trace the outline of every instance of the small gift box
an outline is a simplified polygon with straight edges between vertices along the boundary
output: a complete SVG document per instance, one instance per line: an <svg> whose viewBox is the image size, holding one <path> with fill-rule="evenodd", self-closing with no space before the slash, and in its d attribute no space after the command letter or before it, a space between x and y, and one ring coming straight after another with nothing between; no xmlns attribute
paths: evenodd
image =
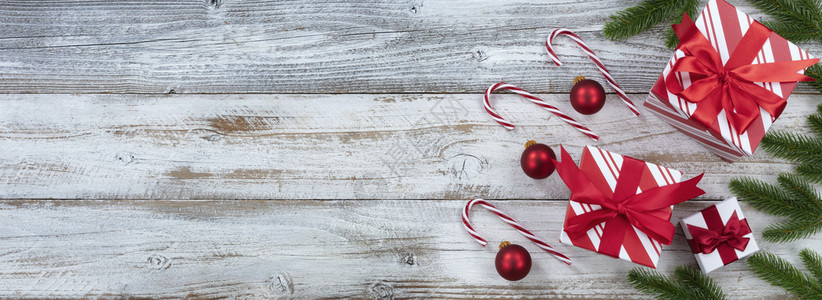
<svg viewBox="0 0 822 300"><path fill-rule="evenodd" d="M750 228L740 208L736 198L730 198L681 220L681 226L701 269L706 273L738 260L759 250L754 239Z"/></svg>
<svg viewBox="0 0 822 300"><path fill-rule="evenodd" d="M583 151L579 166L576 165L564 148L561 149L561 161L554 162L559 175L572 192L560 238L561 242L650 267L656 268L660 256L662 244L670 244L675 230L674 226L670 221L673 205L703 194L702 190L696 187L702 175L680 183L681 172L596 148L587 146Z"/></svg>
<svg viewBox="0 0 822 300"><path fill-rule="evenodd" d="M723 0L711 0L695 22L685 15L681 24L673 25L675 32L681 41L674 55L653 87L644 105L654 114L675 127L727 161L732 162L743 156L751 156L773 122L779 117L786 105L786 101L799 81L813 81L803 74L805 68L816 63L807 52L791 43Z"/></svg>

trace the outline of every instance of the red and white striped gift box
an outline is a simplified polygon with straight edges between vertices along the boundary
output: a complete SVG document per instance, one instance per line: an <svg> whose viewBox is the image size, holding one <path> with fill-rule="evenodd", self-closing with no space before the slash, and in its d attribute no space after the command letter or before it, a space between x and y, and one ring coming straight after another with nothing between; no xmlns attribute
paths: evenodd
<svg viewBox="0 0 822 300"><path fill-rule="evenodd" d="M754 152L767 131L776 118L771 116L768 112L760 108L760 118L744 132L738 132L732 127L723 110L719 112L717 120L708 128L689 119L698 106L675 95L667 89L665 80L677 60L685 56L683 51L677 50L653 87L649 96L644 105L652 112L727 161L732 162L743 156L751 156ZM729 57L751 25L755 20L723 0L711 0L694 23L698 29L716 49L723 62L727 62ZM813 58L805 51L775 33L771 33L768 40L759 51L758 55L751 64L756 64L787 61L794 61ZM786 82L782 83L756 83L786 100L796 86L797 82ZM677 77L684 89L691 85L689 74L680 72Z"/></svg>
<svg viewBox="0 0 822 300"><path fill-rule="evenodd" d="M581 172L585 174L596 187L612 196L622 167L623 156L593 147L585 146L579 165ZM614 257L650 267L656 268L661 252L661 244L638 229L632 226L631 230L627 230L620 246L619 255ZM645 168L642 172L638 192L679 182L681 178L682 172L645 162ZM563 230L560 237L560 242L600 253L599 249L605 222L587 231L584 236L573 239ZM585 204L574 201L569 201L565 221L572 217L600 209L600 205L593 205ZM663 219L670 219L673 206L664 211Z"/></svg>
<svg viewBox="0 0 822 300"><path fill-rule="evenodd" d="M735 261L750 255L759 250L744 216L736 198L730 198L688 217L684 218L680 222L686 238L691 246L697 261L703 272L707 273ZM738 220L742 223L749 232L742 237L749 239L743 251L734 248L721 245L709 253L703 253L695 248L693 235L689 227L690 226L711 230L717 230L724 227L731 219Z"/></svg>

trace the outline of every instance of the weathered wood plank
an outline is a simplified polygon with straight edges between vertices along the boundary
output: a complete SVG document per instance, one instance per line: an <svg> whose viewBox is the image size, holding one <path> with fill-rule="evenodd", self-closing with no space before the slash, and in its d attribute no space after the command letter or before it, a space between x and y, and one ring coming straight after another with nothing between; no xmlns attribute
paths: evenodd
<svg viewBox="0 0 822 300"><path fill-rule="evenodd" d="M567 1L522 0L515 2L467 0L429 1L391 0L347 1L256 1L252 0L94 1L67 0L63 1L4 1L0 9L0 91L17 93L244 93L478 93L494 82L505 80L535 92L561 92L570 90L572 78L578 75L601 78L586 56L567 40L558 41L558 50L566 65L558 68L549 63L543 44L544 37L557 27L575 28L597 51L626 90L640 93L648 91L672 53L662 46L662 29L622 42L605 40L600 31L609 14L636 4L629 0ZM744 1L734 1L735 5L757 17L763 16ZM812 53L821 53L822 45L807 45Z"/></svg>
<svg viewBox="0 0 822 300"><path fill-rule="evenodd" d="M637 265L552 242L576 261L569 267L544 253L491 214L478 209L472 216L478 230L494 244L504 238L526 247L535 259L530 275L520 282L506 282L497 275L493 266L495 247L482 248L465 233L460 220L460 210L465 200L284 201L0 201L0 297L93 297L100 296L169 298L192 297L253 297L290 296L302 298L333 297L369 298L374 296L467 298L476 297L510 298L519 297L553 298L558 297L605 299L641 297L626 282L626 272ZM561 201L498 201L498 205L548 241L557 241L566 203ZM785 297L785 292L756 278L741 261L711 273L731 299L775 299ZM673 244L663 249L660 271L670 274L676 265L696 265L679 228ZM822 240L819 236L788 244L771 244L760 240L760 247L797 263L797 252L803 248L822 248ZM763 228L776 219L744 205L743 209L757 237ZM674 222L714 202L690 202L677 206L674 212Z"/></svg>
<svg viewBox="0 0 822 300"><path fill-rule="evenodd" d="M491 120L481 105L481 95L6 95L0 99L0 198L9 199L337 199L459 199L477 197L493 199L563 199L569 194L557 175L542 181L529 179L521 172L518 161L525 141L535 139L556 147L562 142L577 159L582 146L590 144L683 171L688 178L703 172L707 173L700 186L708 193L701 199L721 199L730 195L726 185L731 177L745 175L772 181L778 173L793 168L761 151L754 157L729 165L654 116L632 117L614 96L600 114L579 118L603 137L595 143L547 113L513 95L499 95L494 101L501 114L520 126L509 132ZM819 97L797 94L773 128L807 132L806 114L814 109ZM571 111L562 95L548 95L544 99ZM634 100L641 102L643 95L633 95Z"/></svg>

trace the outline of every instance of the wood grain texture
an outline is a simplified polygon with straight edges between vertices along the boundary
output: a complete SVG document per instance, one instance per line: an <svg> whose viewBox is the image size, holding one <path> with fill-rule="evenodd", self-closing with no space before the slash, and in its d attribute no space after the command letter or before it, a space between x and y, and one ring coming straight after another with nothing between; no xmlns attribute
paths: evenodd
<svg viewBox="0 0 822 300"><path fill-rule="evenodd" d="M588 41L628 92L643 93L648 91L672 53L662 45L662 28L625 41L609 41L602 36L601 29L610 14L636 4L630 0L562 1L521 0L515 2L475 0L424 1L420 0L316 1L201 0L143 1L38 1L16 0L3 2L0 11L0 91L11 93L438 93L480 93L490 84L504 80L535 92L565 92L570 90L572 78L579 75L602 79L589 59L567 39L557 40L557 51L566 64L562 68L551 65L543 45L545 36L558 26L574 29ZM732 2L756 18L764 16L743 1ZM804 45L812 53L821 53L822 45ZM800 91L811 91L804 84Z"/></svg>
<svg viewBox="0 0 822 300"><path fill-rule="evenodd" d="M260 298L264 297L447 298L560 298L612 299L644 297L627 284L626 273L637 265L557 243L566 203L557 201L498 201L496 205L576 260L572 266L567 266L543 252L488 212L477 209L471 214L477 230L494 244L504 238L528 248L535 261L530 275L520 282L506 282L497 275L493 266L495 247L482 248L465 233L460 220L460 212L465 200L279 201L7 201L0 205L0 297L149 297L154 298L209 297ZM731 299L783 299L787 293L756 278L741 261L710 273ZM816 237L789 244L772 244L762 241L758 233L776 219L743 204L743 209L763 250L775 253L798 264L797 252L803 248L822 248L822 238ZM673 244L664 248L659 270L669 275L677 265L696 265L679 227ZM674 222L714 202L687 202L674 209Z"/></svg>
<svg viewBox="0 0 822 300"><path fill-rule="evenodd" d="M680 132L650 114L634 118L616 97L610 97L603 112L579 119L603 137L596 143L536 106L511 94L494 95L495 108L519 127L510 132L494 122L482 108L480 95L159 95L10 95L0 98L0 165L0 198L115 199L464 199L478 197L493 199L565 199L569 193L557 175L541 181L525 177L518 164L524 143L532 138L557 148L561 142L577 160L584 145L592 145L683 171L687 179L705 171L701 186L707 193L702 199L721 199L730 196L727 186L730 177L746 175L772 182L777 174L793 167L762 152L734 164L727 164ZM805 117L815 106L818 96L796 95L773 128L806 133ZM545 95L545 100L571 111L563 95ZM641 102L643 95L633 95L634 100Z"/></svg>

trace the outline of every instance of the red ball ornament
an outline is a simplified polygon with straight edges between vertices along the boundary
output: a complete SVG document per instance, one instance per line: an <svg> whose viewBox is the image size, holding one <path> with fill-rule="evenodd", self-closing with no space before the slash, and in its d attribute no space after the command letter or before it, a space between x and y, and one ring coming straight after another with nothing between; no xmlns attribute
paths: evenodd
<svg viewBox="0 0 822 300"><path fill-rule="evenodd" d="M556 156L553 150L547 145L537 143L532 140L525 144L526 149L521 156L521 166L526 175L535 179L544 179L551 175L555 171L555 167L551 159L556 159Z"/></svg>
<svg viewBox="0 0 822 300"><path fill-rule="evenodd" d="M586 79L582 76L579 76L574 79L574 85L570 93L571 104L576 111L582 114L589 115L599 112L603 107L605 103L605 91L602 85L593 80Z"/></svg>
<svg viewBox="0 0 822 300"><path fill-rule="evenodd" d="M510 244L509 242L505 241L500 244L500 250L496 256L495 265L500 276L509 281L515 281L525 278L530 271L532 264L531 256L527 250L522 246Z"/></svg>

